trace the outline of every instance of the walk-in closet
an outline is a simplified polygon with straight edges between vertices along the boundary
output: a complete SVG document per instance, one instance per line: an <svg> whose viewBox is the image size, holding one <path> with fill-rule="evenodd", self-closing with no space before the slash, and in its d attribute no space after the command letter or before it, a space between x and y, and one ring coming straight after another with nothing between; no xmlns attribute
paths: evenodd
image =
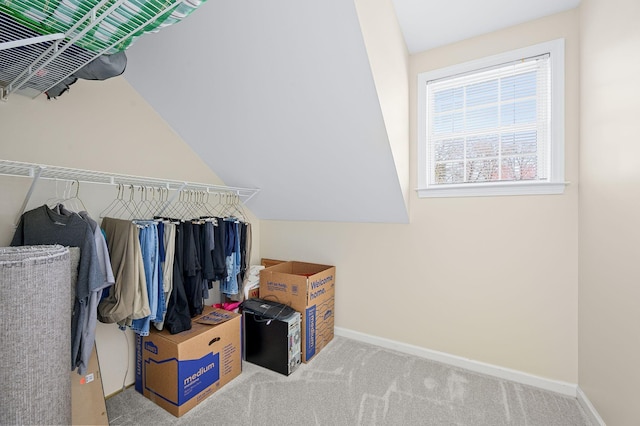
<svg viewBox="0 0 640 426"><path fill-rule="evenodd" d="M14 218L11 248L3 249L3 272L20 272L17 276L3 275L3 299L12 300L30 286L29 294L38 294L38 277L61 276L59 280L45 281L46 310L39 304L11 303L12 317L50 317L64 325L49 320L37 326L32 322L17 321L19 326L10 327L17 336L41 335L49 324L55 331L54 344L46 353L36 347L24 354L11 345L7 352L21 358L33 356L34 360L26 365L40 365L44 362L64 367L65 380L71 365L71 383L80 390L73 393L74 408L75 422L106 420L103 395L106 389L125 389L134 371L134 335L147 336L151 326L158 330L165 328L173 335L191 329L191 318L201 314L204 306L229 300L243 300L243 282L251 261L251 222L243 203L258 193L258 189L236 188L220 185L176 181L38 164L0 160L0 175L4 179L16 179L26 189L23 201ZM28 400L25 407L16 401L7 415L25 424L47 418L25 409L34 405ZM56 385L59 379L44 380L52 391L50 397L58 396L56 407L68 407L68 415L73 414L69 401L70 387L62 388ZM62 256L67 256L66 275L46 268L63 263L55 260ZM24 392L35 393L39 382L33 382L32 388L13 393L17 401L24 401ZM37 266L33 280L23 281L31 273L30 262ZM47 421L56 422L62 408L58 408ZM17 367L13 383L26 372ZM86 405L96 408L93 412L83 412ZM99 384L89 391L92 380ZM21 417L23 412L34 417Z"/></svg>

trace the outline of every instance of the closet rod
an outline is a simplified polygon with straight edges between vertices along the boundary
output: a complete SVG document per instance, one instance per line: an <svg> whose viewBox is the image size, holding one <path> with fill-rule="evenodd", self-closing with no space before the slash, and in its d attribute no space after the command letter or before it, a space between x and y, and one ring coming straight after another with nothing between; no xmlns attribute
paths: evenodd
<svg viewBox="0 0 640 426"><path fill-rule="evenodd" d="M188 190L231 193L237 195L244 204L259 192L259 189L226 186L220 185L153 178L86 170L5 160L0 159L0 175L32 178L33 180L27 193L20 212L18 218L23 214L29 201L37 182L39 179L76 181L80 183L137 186L160 188L177 191Z"/></svg>

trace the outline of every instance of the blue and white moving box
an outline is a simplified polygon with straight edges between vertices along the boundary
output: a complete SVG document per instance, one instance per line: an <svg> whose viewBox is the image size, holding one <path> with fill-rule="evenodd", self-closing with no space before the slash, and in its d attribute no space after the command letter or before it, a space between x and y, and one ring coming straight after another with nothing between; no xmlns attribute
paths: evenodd
<svg viewBox="0 0 640 426"><path fill-rule="evenodd" d="M166 330L160 331L152 329L148 337L136 336L136 361L135 384L136 390L177 417L181 416L197 405L241 373L241 315L224 310L205 307L202 315L192 320L192 329L173 335Z"/></svg>
<svg viewBox="0 0 640 426"><path fill-rule="evenodd" d="M302 361L306 363L310 360L325 346L334 338L334 308L336 267L332 266L294 261L287 261L268 267L260 271L260 298L285 304L290 306L301 314L301 326L302 332L301 349Z"/></svg>

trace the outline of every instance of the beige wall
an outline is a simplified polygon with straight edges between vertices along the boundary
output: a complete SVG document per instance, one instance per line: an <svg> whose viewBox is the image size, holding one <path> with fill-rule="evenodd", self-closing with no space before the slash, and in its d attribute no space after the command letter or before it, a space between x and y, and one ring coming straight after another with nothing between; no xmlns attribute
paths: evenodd
<svg viewBox="0 0 640 426"><path fill-rule="evenodd" d="M410 180L409 147L408 141L409 135L408 66L409 56L399 24L396 18L393 4L391 0L356 0L355 4L366 49L388 137L404 199L408 209L410 190L409 186Z"/></svg>
<svg viewBox="0 0 640 426"><path fill-rule="evenodd" d="M638 331L640 324L640 228L637 223L640 216L640 146L638 142L640 107L640 3L636 0L583 0L581 6L581 93L580 212L579 384L608 425L637 425L640 421L640 367L640 340Z"/></svg>
<svg viewBox="0 0 640 426"><path fill-rule="evenodd" d="M166 124L121 77L101 82L81 81L72 86L72 90L56 100L48 101L44 95L33 100L17 95L11 95L6 103L0 102L0 159L69 167L109 172L213 184L223 183ZM129 385L134 379L133 337L128 331L126 339L114 324L98 324L96 340L106 395L119 390L124 382ZM16 217L31 181L26 178L11 178L0 176L2 199L0 206L0 246L8 245L13 234ZM80 197L93 217L98 218L101 211L106 208L116 195L116 189L108 185L80 184ZM27 209L35 208L55 196L56 187L53 181L39 183ZM250 215L253 224L254 248L253 255L258 258L259 223ZM58 183L60 192L65 185Z"/></svg>
<svg viewBox="0 0 640 426"><path fill-rule="evenodd" d="M566 37L566 179L571 182L564 195L430 199L418 199L414 193L410 196L410 225L261 221L261 253L268 257L333 264L337 266L336 326L452 354L557 380L576 383L578 377L577 282L578 134L578 15L571 11L410 57L410 117L415 117L417 73L562 37ZM416 188L416 119L411 121L411 187Z"/></svg>

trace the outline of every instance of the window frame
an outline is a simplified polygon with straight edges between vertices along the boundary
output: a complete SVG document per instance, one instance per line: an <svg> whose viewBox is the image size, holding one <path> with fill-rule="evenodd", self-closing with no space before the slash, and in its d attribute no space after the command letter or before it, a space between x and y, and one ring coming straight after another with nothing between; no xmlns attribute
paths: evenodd
<svg viewBox="0 0 640 426"><path fill-rule="evenodd" d="M564 171L564 112L565 98L564 77L565 73L564 38L550 41L455 65L418 74L418 106L417 110L418 132L418 194L419 198L434 197L496 196L503 195L528 195L559 194L563 193L566 185ZM429 184L429 151L427 133L427 83L431 81L477 71L522 59L549 53L551 88L550 92L549 175L545 180L503 181L451 184Z"/></svg>

